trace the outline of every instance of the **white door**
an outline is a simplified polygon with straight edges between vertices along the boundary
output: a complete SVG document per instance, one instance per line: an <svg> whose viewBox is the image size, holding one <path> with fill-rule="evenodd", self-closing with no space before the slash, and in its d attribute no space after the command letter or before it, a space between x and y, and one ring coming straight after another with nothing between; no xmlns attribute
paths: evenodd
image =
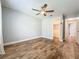
<svg viewBox="0 0 79 59"><path fill-rule="evenodd" d="M70 26L69 31L69 36L75 36L76 32L76 24L74 23L72 23L68 26Z"/></svg>
<svg viewBox="0 0 79 59"><path fill-rule="evenodd" d="M68 24L68 38L72 38L72 39L76 37L76 24L75 23L72 23Z"/></svg>
<svg viewBox="0 0 79 59"><path fill-rule="evenodd" d="M79 45L79 31L77 31L77 41Z"/></svg>
<svg viewBox="0 0 79 59"><path fill-rule="evenodd" d="M79 45L79 21L77 24L77 41Z"/></svg>

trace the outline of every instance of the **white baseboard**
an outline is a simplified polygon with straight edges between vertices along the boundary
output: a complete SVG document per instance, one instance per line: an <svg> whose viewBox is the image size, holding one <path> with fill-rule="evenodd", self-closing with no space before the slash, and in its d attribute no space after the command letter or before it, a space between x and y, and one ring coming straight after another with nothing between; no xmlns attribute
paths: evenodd
<svg viewBox="0 0 79 59"><path fill-rule="evenodd" d="M49 39L53 39L54 38L50 38L45 36L35 36L37 37L33 37L21 40L12 42L4 43L4 47L5 46L13 44L22 42L26 41L31 40L42 37L45 38Z"/></svg>
<svg viewBox="0 0 79 59"><path fill-rule="evenodd" d="M5 46L13 44L22 42L35 39L38 38L42 37L40 36L35 36L37 37L33 37L21 40L12 42L4 43L4 47Z"/></svg>
<svg viewBox="0 0 79 59"><path fill-rule="evenodd" d="M53 40L53 37L51 37L41 36L41 37Z"/></svg>
<svg viewBox="0 0 79 59"><path fill-rule="evenodd" d="M5 53L3 46L2 44L0 47L1 51L0 49L0 55L4 55Z"/></svg>
<svg viewBox="0 0 79 59"><path fill-rule="evenodd" d="M40 37L46 38L52 40L53 40L53 37L50 37L42 36ZM62 42L63 42L63 40L59 40Z"/></svg>

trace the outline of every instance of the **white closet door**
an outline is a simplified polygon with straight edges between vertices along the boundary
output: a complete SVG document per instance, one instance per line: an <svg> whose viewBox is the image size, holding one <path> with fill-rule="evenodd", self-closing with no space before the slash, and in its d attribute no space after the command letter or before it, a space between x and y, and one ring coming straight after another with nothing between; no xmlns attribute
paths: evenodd
<svg viewBox="0 0 79 59"><path fill-rule="evenodd" d="M77 41L79 45L79 30L77 33Z"/></svg>
<svg viewBox="0 0 79 59"><path fill-rule="evenodd" d="M77 41L79 45L79 21L77 24ZM78 18L78 20L79 20L79 19Z"/></svg>
<svg viewBox="0 0 79 59"><path fill-rule="evenodd" d="M74 23L72 23L68 26L70 27L69 30L69 36L75 36L76 32L76 24Z"/></svg>
<svg viewBox="0 0 79 59"><path fill-rule="evenodd" d="M5 52L4 53L3 41L2 29L2 18L1 7L1 0L0 1L0 54L4 54Z"/></svg>
<svg viewBox="0 0 79 59"><path fill-rule="evenodd" d="M76 23L72 23L68 24L68 40L71 41L76 38Z"/></svg>

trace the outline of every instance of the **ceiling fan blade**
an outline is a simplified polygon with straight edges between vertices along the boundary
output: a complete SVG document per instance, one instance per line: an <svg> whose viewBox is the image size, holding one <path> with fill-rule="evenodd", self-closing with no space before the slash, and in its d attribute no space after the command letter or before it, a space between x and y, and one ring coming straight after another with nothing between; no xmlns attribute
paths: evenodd
<svg viewBox="0 0 79 59"><path fill-rule="evenodd" d="M32 10L40 12L40 10L34 9L32 7Z"/></svg>
<svg viewBox="0 0 79 59"><path fill-rule="evenodd" d="M41 14L39 13L35 14L37 15Z"/></svg>
<svg viewBox="0 0 79 59"><path fill-rule="evenodd" d="M42 8L47 8L48 5L47 4L43 4L45 5L40 8L44 9Z"/></svg>
<svg viewBox="0 0 79 59"><path fill-rule="evenodd" d="M47 12L54 12L54 10L47 10L49 11L44 11Z"/></svg>

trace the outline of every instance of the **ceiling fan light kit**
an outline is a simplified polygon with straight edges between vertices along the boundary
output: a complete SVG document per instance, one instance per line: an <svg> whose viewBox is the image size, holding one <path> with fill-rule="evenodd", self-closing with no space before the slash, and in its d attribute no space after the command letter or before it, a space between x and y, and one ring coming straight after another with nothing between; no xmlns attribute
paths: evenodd
<svg viewBox="0 0 79 59"><path fill-rule="evenodd" d="M41 10L41 14L44 14L46 12L42 11Z"/></svg>

